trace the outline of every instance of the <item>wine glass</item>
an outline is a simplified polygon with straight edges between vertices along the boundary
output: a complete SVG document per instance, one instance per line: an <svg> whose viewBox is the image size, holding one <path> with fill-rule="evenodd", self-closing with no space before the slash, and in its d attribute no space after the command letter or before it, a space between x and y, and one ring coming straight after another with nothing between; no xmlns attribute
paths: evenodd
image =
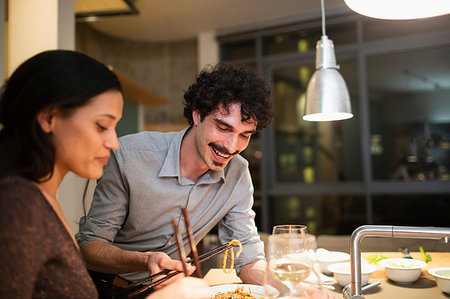
<svg viewBox="0 0 450 299"><path fill-rule="evenodd" d="M318 261L317 254L317 240L315 235L309 234L304 235L304 247L307 254L307 258L311 269L310 274L305 280L296 286L297 293L301 294L303 298L310 298L319 299L328 298L326 290L325 292L323 277L327 278L321 273L320 268Z"/></svg>
<svg viewBox="0 0 450 299"><path fill-rule="evenodd" d="M327 294L323 287L323 283L321 279L315 254L317 247L316 236L307 234L278 234L269 236L267 243L267 266L264 279L265 298L310 298L319 299L328 298Z"/></svg>
<svg viewBox="0 0 450 299"><path fill-rule="evenodd" d="M303 295L299 291L298 284L307 278L311 271L311 260L308 251L305 247L305 240L306 234L276 234L268 237L268 246L267 267L265 275L265 292L266 298L299 298Z"/></svg>
<svg viewBox="0 0 450 299"><path fill-rule="evenodd" d="M277 225L273 227L272 235L273 234L297 234L306 235L307 233L307 226L303 225Z"/></svg>

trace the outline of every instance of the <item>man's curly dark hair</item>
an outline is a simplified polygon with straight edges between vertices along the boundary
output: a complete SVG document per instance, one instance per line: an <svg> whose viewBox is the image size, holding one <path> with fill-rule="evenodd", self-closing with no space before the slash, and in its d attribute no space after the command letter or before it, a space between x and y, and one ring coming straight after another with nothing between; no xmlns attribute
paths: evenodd
<svg viewBox="0 0 450 299"><path fill-rule="evenodd" d="M211 70L204 70L199 73L194 84L192 84L184 94L184 115L188 120L189 123L192 127L193 123L192 111L198 110L201 117L201 121L213 111L219 108L221 104L227 109L231 104L240 103L243 120L254 119L257 123L257 130L261 130L269 125L273 116L273 108L271 98L271 92L268 82L252 68L248 66L226 63L220 63Z"/></svg>

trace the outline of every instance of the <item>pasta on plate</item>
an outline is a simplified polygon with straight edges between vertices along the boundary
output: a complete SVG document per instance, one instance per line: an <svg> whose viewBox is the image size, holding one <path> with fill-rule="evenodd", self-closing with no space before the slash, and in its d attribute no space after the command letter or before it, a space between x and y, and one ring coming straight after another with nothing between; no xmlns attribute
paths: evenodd
<svg viewBox="0 0 450 299"><path fill-rule="evenodd" d="M232 246L230 249L225 251L224 257L223 259L223 263L222 267L224 272L228 274L232 273L232 271L234 267L234 251ZM237 240L232 240L227 244L232 245L240 246L239 247L239 249L237 253L236 254L236 258L238 258L241 253L243 248L242 247L241 243ZM229 269L226 268L227 259L228 255L228 251L230 252L231 263ZM231 297L229 298L233 298L235 297ZM237 297L235 298L239 298L241 297Z"/></svg>
<svg viewBox="0 0 450 299"><path fill-rule="evenodd" d="M244 291L244 287L239 287L234 291L228 291L224 293L219 293L213 297L211 298L216 299L256 299L258 298L253 296L252 297L251 292L250 288L248 292Z"/></svg>

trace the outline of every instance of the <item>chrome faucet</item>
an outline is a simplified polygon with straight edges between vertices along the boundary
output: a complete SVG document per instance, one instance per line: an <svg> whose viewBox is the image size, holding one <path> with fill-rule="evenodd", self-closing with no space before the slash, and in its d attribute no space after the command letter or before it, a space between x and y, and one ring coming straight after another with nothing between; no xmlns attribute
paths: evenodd
<svg viewBox="0 0 450 299"><path fill-rule="evenodd" d="M399 226L373 225L365 225L359 227L352 233L350 246L351 264L351 284L343 289L343 296L347 299L363 299L361 281L361 257L360 242L365 237L375 237L398 238L427 239L442 239L443 243L448 243L450 236L450 228L438 227L421 227Z"/></svg>

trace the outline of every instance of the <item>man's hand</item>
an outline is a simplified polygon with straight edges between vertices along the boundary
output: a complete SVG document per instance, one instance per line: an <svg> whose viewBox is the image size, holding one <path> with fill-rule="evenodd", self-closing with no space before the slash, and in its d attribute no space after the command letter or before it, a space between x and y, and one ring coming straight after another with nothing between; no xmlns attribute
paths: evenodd
<svg viewBox="0 0 450 299"><path fill-rule="evenodd" d="M149 273L150 275L155 274L165 269L172 270L177 270L183 273L183 266L181 261L174 260L170 258L167 254L160 252L145 252L148 256L147 264ZM184 276L185 275L181 274L175 276L167 281L154 288L157 289L161 288L167 285ZM187 263L186 264L189 276L193 273L195 269L191 264ZM164 276L156 278L158 280L164 277Z"/></svg>
<svg viewBox="0 0 450 299"><path fill-rule="evenodd" d="M305 283L299 283L301 284L297 285L296 290L297 291L299 295L303 296L306 298L312 298L335 299L334 295L329 293L325 290L321 290L315 287L309 285Z"/></svg>
<svg viewBox="0 0 450 299"><path fill-rule="evenodd" d="M124 250L103 241L91 241L84 244L80 249L87 263L89 269L103 273L115 274L135 272L136 271L147 271L151 274L157 273L165 269L172 270L177 270L183 273L183 267L180 261L173 260L167 255L161 252L141 252ZM188 272L189 276L196 269L189 264L187 264ZM180 274L175 277L179 278Z"/></svg>

